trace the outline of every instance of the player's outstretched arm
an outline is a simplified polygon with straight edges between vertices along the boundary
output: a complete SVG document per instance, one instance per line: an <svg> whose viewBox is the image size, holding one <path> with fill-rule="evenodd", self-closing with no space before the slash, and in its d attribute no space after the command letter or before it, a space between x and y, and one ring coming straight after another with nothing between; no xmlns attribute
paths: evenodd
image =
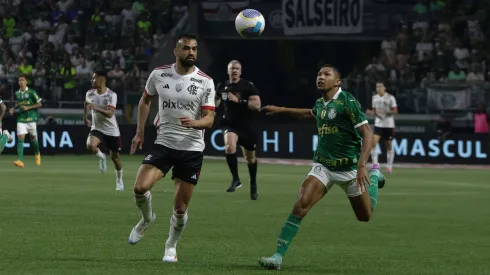
<svg viewBox="0 0 490 275"><path fill-rule="evenodd" d="M311 109L292 108L273 106L275 105L267 105L260 109L260 111L262 111L266 113L266 115L271 115L284 114L291 115L291 116L303 119L313 119L314 117Z"/></svg>

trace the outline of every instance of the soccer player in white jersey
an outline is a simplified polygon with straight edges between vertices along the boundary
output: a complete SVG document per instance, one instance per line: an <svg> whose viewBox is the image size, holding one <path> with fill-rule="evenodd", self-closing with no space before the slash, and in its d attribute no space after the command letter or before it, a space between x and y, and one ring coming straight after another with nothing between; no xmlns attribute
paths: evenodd
<svg viewBox="0 0 490 275"><path fill-rule="evenodd" d="M397 103L394 96L386 92L386 88L383 81L377 81L376 86L376 95L373 95L372 100L372 109L368 109L365 113L375 115L374 134L375 143L371 153L372 163L378 163L377 145L381 139L383 139L387 152L387 165L386 169L387 173L392 173L394 158L394 152L392 149L392 141L395 135L395 124L394 115L398 113Z"/></svg>
<svg viewBox="0 0 490 275"><path fill-rule="evenodd" d="M123 174L122 163L120 159L121 143L120 133L115 114L117 103L117 94L111 90L106 86L107 76L105 72L97 72L93 74L92 81L93 88L86 93L84 112L84 120L86 125L92 129L87 139L87 149L100 159L100 169L103 174L106 170L106 155L98 147L103 144L106 148L110 150L110 155L115 167L116 177L116 191L124 191L124 186L122 176ZM91 110L92 121L88 120L88 110Z"/></svg>
<svg viewBox="0 0 490 275"><path fill-rule="evenodd" d="M135 201L142 214L142 218L131 231L128 242L132 244L138 243L148 226L153 223L156 217L152 209L152 196L150 191L155 183L168 174L172 168L172 178L175 184L175 195L168 239L166 240L163 262L177 262L176 246L186 226L188 219L188 207L194 188L198 181L203 160L204 140L204 129L212 127L215 115L215 88L213 79L200 70L194 65L197 57L198 47L196 36L185 34L178 37L174 51L176 58L176 63L154 69L147 80L145 90L139 103L136 135L133 139L131 147L131 155L135 152L137 148L142 149L144 138L145 123L147 119L152 99L157 98L159 107L156 123L157 137L151 149L144 159L137 174L134 189Z"/></svg>

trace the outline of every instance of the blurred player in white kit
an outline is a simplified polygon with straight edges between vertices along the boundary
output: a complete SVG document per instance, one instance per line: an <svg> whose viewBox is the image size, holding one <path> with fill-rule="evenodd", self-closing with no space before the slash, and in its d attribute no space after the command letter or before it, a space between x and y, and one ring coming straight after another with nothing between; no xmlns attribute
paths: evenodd
<svg viewBox="0 0 490 275"><path fill-rule="evenodd" d="M392 173L394 158L394 152L392 149L392 141L395 136L395 122L394 115L398 113L397 103L394 96L386 92L386 88L383 81L377 81L376 86L376 95L373 95L372 100L372 109L367 109L366 114L375 115L374 133L375 143L371 153L372 163L378 163L378 154L376 149L380 139L383 139L387 152L387 165L386 170L388 174Z"/></svg>
<svg viewBox="0 0 490 275"><path fill-rule="evenodd" d="M110 150L111 158L114 164L116 176L116 191L124 191L122 163L120 159L120 152L122 148L120 133L115 113L117 102L117 94L107 87L106 88L107 75L105 72L99 71L93 74L92 81L93 89L87 91L86 96L84 110L84 121L87 126L91 128L90 134L87 139L87 149L94 155L100 158L100 171L105 174L106 168L106 155L99 148L100 144L104 144L106 148ZM92 121L88 120L88 110L91 110Z"/></svg>
<svg viewBox="0 0 490 275"><path fill-rule="evenodd" d="M131 144L131 155L135 152L137 148L142 149L145 126L150 108L151 100L157 96L159 109L155 122L157 129L157 138L142 163L137 174L134 189L135 202L142 214L142 218L131 231L128 242L132 244L138 243L146 230L155 220L156 216L152 209L152 199L151 190L154 184L164 177L172 170L172 178L175 184L175 192L173 208L173 214L170 220L169 235L165 245L163 262L177 262L177 243L187 225L188 217L188 207L194 188L198 181L203 161L204 139L204 129L213 127L215 112L215 89L213 79L194 66L197 56L198 45L195 35L183 34L177 40L174 51L176 58L175 64L155 68L148 78L144 92L138 106L138 117L136 134Z"/></svg>

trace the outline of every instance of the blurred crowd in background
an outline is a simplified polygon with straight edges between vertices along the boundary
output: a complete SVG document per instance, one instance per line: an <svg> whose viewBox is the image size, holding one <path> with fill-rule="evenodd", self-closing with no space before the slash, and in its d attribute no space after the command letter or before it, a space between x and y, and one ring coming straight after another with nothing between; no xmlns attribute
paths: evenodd
<svg viewBox="0 0 490 275"><path fill-rule="evenodd" d="M2 18L0 36L0 96L8 98L16 87L16 76L20 74L30 75L29 85L38 91L45 100L60 108L59 102L80 101L89 87L91 74L97 67L109 71L110 80L108 85L121 96L130 93L140 93L149 70L149 61L173 26L188 12L188 2L181 0L117 0L0 0L0 14ZM367 50L364 42L349 42L349 52L370 52L367 58L346 62L350 72L344 72L343 87L358 97L363 105L369 105L376 81L386 80L388 91L397 97L402 113L427 113L427 96L425 88L433 82L454 83L482 83L479 87L483 90L489 90L484 81L490 78L490 6L490 0L420 0L400 19L396 33L377 44L376 50ZM313 60L304 60L305 50L300 50L296 67L287 71L271 61L266 49L263 53L257 53L254 61L249 60L244 72L251 68L271 69L276 72L265 77L261 71L247 74L264 92L265 103L269 99L274 99L277 103L310 106L316 97L314 78L318 66L322 63L331 63L328 57L314 56ZM232 48L230 42L214 41L216 45L227 45L228 49L221 50L215 55L217 67L211 67L208 72L218 82L226 78L226 69L222 65L237 56L225 53L231 49L239 51L240 45ZM302 47L306 49L314 42L302 41ZM341 55L347 60L349 53L344 51ZM281 100L275 99L280 92L283 96ZM264 48L260 42L256 42L257 47Z"/></svg>
<svg viewBox="0 0 490 275"><path fill-rule="evenodd" d="M166 35L172 28L187 12L187 1L173 0L115 0L0 0L0 16L1 20L0 39L0 97L6 99L11 98L13 90L17 89L17 76L21 74L28 75L28 86L36 90L49 106L53 107L62 106L57 103L62 101L73 102L83 100L85 93L90 87L90 77L95 70L104 69L110 77L108 85L122 98L124 93L130 91L141 91L149 69L149 62L156 49L158 49Z"/></svg>

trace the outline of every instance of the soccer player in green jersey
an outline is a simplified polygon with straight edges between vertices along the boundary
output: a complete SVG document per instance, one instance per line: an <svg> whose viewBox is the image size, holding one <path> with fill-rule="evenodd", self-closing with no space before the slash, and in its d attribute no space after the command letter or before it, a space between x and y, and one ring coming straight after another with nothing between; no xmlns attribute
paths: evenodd
<svg viewBox="0 0 490 275"><path fill-rule="evenodd" d="M10 115L17 113L17 133L18 141L17 146L18 160L14 161L14 165L23 169L24 165L23 160L25 135L29 133L31 140L31 144L34 149L36 165L40 165L41 161L39 145L37 138L37 122L39 118L39 114L38 110L41 106L41 99L38 95L35 90L27 87L27 81L25 76L21 75L18 79L19 89L15 94L16 101L16 105L10 109Z"/></svg>
<svg viewBox="0 0 490 275"><path fill-rule="evenodd" d="M6 143L11 141L13 139L7 129L2 131L2 120L6 112L7 107L6 106L3 102L1 98L0 99L0 154L2 153L5 147Z"/></svg>
<svg viewBox="0 0 490 275"><path fill-rule="evenodd" d="M314 155L312 168L301 185L296 202L281 230L277 243L276 253L269 257L263 257L259 258L259 264L266 268L273 269L279 269L291 242L297 233L303 219L314 205L327 193L334 184L340 186L345 192L359 221L369 222L378 199L378 189L384 186L384 178L379 169L379 164L374 164L368 175L365 165L370 155L373 143L373 135L359 102L350 94L340 89L341 79L338 69L330 65L324 65L317 74L317 87L323 96L315 102L313 109L300 109L269 106L262 108L268 115L275 114L288 114L296 117L316 120L318 131L318 145Z"/></svg>

